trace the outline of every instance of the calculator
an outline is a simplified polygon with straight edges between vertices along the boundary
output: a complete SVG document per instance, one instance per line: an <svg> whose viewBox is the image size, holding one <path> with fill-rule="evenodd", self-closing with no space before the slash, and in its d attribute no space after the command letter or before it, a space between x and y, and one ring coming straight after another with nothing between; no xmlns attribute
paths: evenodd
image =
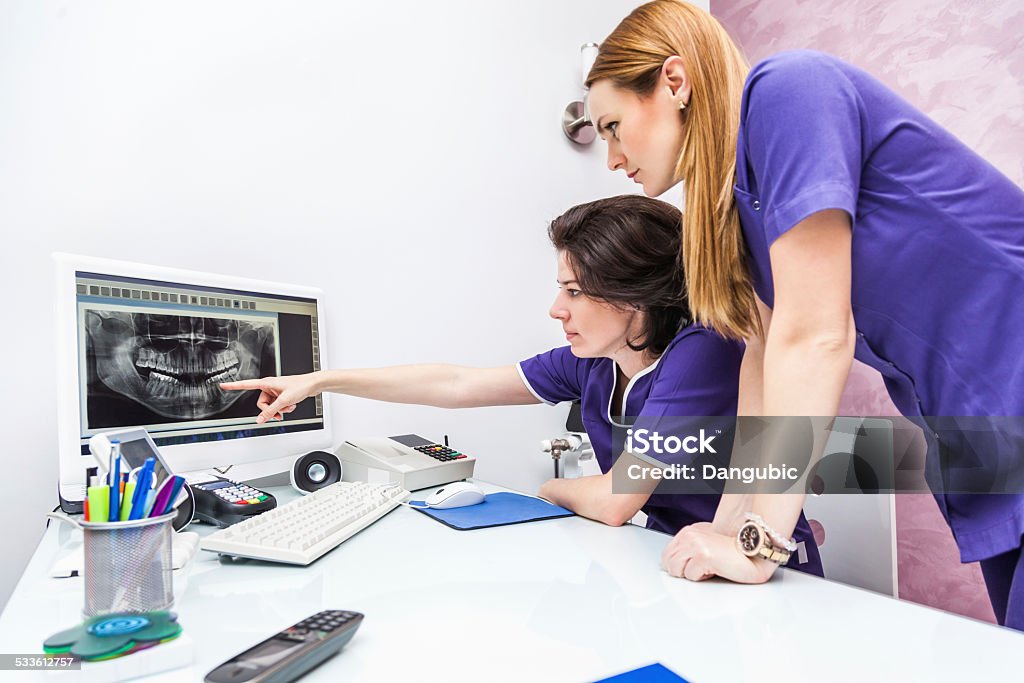
<svg viewBox="0 0 1024 683"><path fill-rule="evenodd" d="M338 652L354 635L363 620L363 615L356 612L337 610L326 610L315 614L287 628L223 663L206 675L204 682L209 683L287 683L300 677Z"/></svg>
<svg viewBox="0 0 1024 683"><path fill-rule="evenodd" d="M195 516L202 521L224 528L250 517L275 508L277 500L270 494L245 484L220 477L212 477L200 482L190 482L196 504Z"/></svg>

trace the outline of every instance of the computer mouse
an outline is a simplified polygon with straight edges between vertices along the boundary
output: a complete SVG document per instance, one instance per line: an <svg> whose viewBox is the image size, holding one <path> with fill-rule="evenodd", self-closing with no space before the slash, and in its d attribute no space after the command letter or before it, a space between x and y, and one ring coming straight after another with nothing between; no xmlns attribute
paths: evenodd
<svg viewBox="0 0 1024 683"><path fill-rule="evenodd" d="M468 482L455 482L438 489L424 501L427 507L437 509L444 509L457 508L475 505L484 502L485 496L484 492L476 485Z"/></svg>

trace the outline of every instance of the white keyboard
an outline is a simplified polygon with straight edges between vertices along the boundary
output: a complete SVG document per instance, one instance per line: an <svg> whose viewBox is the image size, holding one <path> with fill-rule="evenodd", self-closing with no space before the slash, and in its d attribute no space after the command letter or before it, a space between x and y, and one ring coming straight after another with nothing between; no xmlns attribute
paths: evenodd
<svg viewBox="0 0 1024 683"><path fill-rule="evenodd" d="M284 505L250 518L204 537L200 544L201 549L228 555L302 565L307 565L388 513L409 496L409 491L392 484L379 485L356 482L338 482Z"/></svg>

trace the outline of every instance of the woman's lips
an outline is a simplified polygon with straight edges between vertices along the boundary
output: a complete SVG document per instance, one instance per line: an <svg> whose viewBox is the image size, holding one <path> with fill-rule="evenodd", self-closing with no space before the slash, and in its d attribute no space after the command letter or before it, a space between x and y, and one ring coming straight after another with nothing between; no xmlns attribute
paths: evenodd
<svg viewBox="0 0 1024 683"><path fill-rule="evenodd" d="M570 342L578 336L578 333L570 332L566 332L566 337L567 341L571 341Z"/></svg>

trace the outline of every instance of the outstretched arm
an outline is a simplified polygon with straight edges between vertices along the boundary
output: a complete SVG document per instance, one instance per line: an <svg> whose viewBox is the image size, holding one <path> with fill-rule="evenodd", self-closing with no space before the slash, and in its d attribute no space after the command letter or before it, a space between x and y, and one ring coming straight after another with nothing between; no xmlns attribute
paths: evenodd
<svg viewBox="0 0 1024 683"><path fill-rule="evenodd" d="M262 378L221 384L224 390L261 390L257 404L261 411L258 423L283 416L307 397L326 392L339 393L390 402L426 405L448 408L535 404L539 401L526 387L515 366L479 368L439 364L398 366L374 369L329 370L301 375Z"/></svg>

